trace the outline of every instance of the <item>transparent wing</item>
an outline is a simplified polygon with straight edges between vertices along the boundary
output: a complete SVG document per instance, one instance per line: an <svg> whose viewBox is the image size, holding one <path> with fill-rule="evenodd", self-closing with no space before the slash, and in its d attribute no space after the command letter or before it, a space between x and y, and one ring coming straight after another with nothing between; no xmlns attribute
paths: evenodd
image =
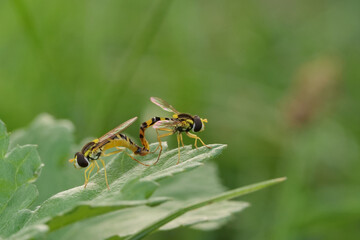
<svg viewBox="0 0 360 240"><path fill-rule="evenodd" d="M155 97L151 97L150 99L153 103L157 105L166 111L171 112L178 114L180 113L175 109L175 108L165 101L163 99Z"/></svg>
<svg viewBox="0 0 360 240"><path fill-rule="evenodd" d="M130 119L108 132L106 134L99 138L99 142L103 142L102 141L107 139L115 135L116 135L124 130L128 127L134 122L137 120L137 117L133 117L135 118Z"/></svg>
<svg viewBox="0 0 360 240"><path fill-rule="evenodd" d="M162 120L157 122L152 126L154 129L165 128L169 128L176 127L180 125L181 125L181 121L175 120Z"/></svg>

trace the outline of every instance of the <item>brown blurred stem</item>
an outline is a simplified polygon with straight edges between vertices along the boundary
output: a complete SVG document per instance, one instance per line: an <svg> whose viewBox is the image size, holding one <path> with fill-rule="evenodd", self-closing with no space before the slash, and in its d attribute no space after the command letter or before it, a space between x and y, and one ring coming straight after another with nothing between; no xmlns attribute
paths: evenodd
<svg viewBox="0 0 360 240"><path fill-rule="evenodd" d="M311 199L307 199L306 191L312 186L306 184L312 178L311 174L317 163L313 158L307 158L304 152L302 143L312 136L312 132L310 127L317 117L332 105L334 104L334 97L339 85L341 77L341 65L338 59L324 57L307 63L300 67L298 71L295 75L295 81L290 90L286 98L285 109L286 123L283 127L287 127L288 135L283 142L281 159L277 162L277 174L281 173L288 176L288 184L280 187L275 200L276 204L274 210L274 215L272 220L274 223L269 239L283 240L295 238L297 229L298 217L307 212L307 203L311 203Z"/></svg>
<svg viewBox="0 0 360 240"><path fill-rule="evenodd" d="M285 112L287 123L292 127L303 127L308 124L310 124L312 120L326 108L332 101L340 81L341 71L341 67L339 61L336 59L327 57L323 57L305 64L299 69L296 75L294 83L291 87L289 94L286 99L286 104Z"/></svg>

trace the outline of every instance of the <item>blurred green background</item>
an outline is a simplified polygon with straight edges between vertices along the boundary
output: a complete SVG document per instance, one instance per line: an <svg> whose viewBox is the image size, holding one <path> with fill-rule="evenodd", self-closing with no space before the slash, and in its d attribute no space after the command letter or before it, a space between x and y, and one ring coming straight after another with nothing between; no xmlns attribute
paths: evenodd
<svg viewBox="0 0 360 240"><path fill-rule="evenodd" d="M88 1L1 0L0 8L0 116L10 131L26 126L40 113L47 112L58 118L70 119L75 124L77 141L89 136L98 136L133 116L138 116L140 120L126 131L136 137L140 123L155 115L170 116L149 101L150 96L160 96L181 111L199 115L209 120L205 131L198 135L207 143L227 143L229 148L216 160L223 182L229 189L275 177L288 176L288 182L244 198L251 203L252 207L237 215L223 228L209 232L186 229L157 233L149 239L292 239L357 239L360 235L360 107L360 67L360 4L359 0L337 1L284 0L264 1L235 0L223 1L160 0L156 1ZM177 147L173 138L167 138L172 147Z"/></svg>

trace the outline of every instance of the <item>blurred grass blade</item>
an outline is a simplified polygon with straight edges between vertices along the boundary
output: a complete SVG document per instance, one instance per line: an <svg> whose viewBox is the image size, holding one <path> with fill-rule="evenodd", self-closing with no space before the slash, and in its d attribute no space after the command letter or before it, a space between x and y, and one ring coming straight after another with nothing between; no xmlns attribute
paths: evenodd
<svg viewBox="0 0 360 240"><path fill-rule="evenodd" d="M136 71L137 68L142 57L149 47L157 33L165 17L172 0L161 0L156 3L155 4L149 15L146 19L140 31L136 35L127 52L124 62L122 62L122 65L116 73L121 75L117 75L114 77L119 78L117 81L121 88L118 88L117 91L126 89L129 84L132 77ZM112 85L110 90L114 90Z"/></svg>
<svg viewBox="0 0 360 240"><path fill-rule="evenodd" d="M22 0L14 0L10 2L12 2L14 6L15 11L19 16L21 22L24 27L24 29L30 40L36 48L40 48L41 46L41 42L37 34L34 23L33 19L30 14L25 4Z"/></svg>
<svg viewBox="0 0 360 240"><path fill-rule="evenodd" d="M247 194L261 189L281 182L287 179L284 176L283 178L279 178L262 182L239 188L220 194L216 196L203 201L198 202L179 209L170 214L156 222L150 225L139 232L125 239L129 240L134 240L141 239L153 232L157 230L162 226L180 216L192 210L214 203L222 201L227 200Z"/></svg>
<svg viewBox="0 0 360 240"><path fill-rule="evenodd" d="M142 57L146 52L159 30L161 25L172 2L172 0L158 0L154 5L140 30L136 35L133 41L130 45L124 58L121 63L121 67L115 68L120 70L115 71L114 76L115 81L111 81L108 86L107 90L108 96L118 96L120 99L126 92L131 81L138 67ZM100 118L95 120L102 122L109 120L113 114L113 110L118 108L118 104L122 101L118 100L114 102L112 98L107 98L103 101L99 101L98 108L98 112L102 112L105 114L99 114ZM94 126L100 124L97 122Z"/></svg>

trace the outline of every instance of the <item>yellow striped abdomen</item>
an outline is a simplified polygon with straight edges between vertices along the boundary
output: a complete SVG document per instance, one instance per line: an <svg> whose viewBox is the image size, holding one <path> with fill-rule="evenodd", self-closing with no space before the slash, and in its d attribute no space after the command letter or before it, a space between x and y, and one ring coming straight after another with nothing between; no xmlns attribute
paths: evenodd
<svg viewBox="0 0 360 240"><path fill-rule="evenodd" d="M102 146L101 147L102 151L105 151L112 148L121 147L127 148L136 154L139 153L139 149L141 149L141 147L134 143L130 138L123 134L119 134L114 137L114 138L110 140Z"/></svg>
<svg viewBox="0 0 360 240"><path fill-rule="evenodd" d="M139 134L140 140L142 144L143 145L145 150L149 151L149 144L145 137L145 130L149 127L156 123L156 122L166 120L170 120L169 118L155 117L152 118L141 124Z"/></svg>

